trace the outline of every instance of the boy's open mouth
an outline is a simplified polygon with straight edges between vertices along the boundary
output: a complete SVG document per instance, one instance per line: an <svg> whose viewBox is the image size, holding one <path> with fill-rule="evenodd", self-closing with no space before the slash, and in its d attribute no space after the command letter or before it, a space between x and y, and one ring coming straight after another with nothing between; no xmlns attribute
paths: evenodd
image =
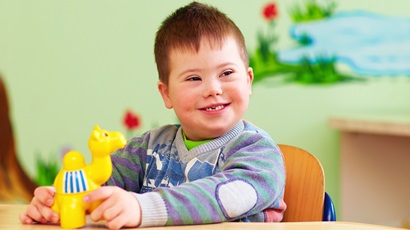
<svg viewBox="0 0 410 230"><path fill-rule="evenodd" d="M222 104L224 105L220 105L208 107L203 109L203 110L208 111L216 111L221 110L225 108L227 104Z"/></svg>

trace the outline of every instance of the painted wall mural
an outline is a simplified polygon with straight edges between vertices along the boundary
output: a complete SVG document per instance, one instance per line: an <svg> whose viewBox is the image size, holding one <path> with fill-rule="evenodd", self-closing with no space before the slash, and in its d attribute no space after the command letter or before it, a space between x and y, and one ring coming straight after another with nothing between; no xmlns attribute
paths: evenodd
<svg viewBox="0 0 410 230"><path fill-rule="evenodd" d="M355 80L366 80L362 77L397 76L410 76L410 19L378 14L364 10L356 10L340 12L336 11L337 3L329 0L326 5L319 5L315 0L311 0L300 6L296 5L289 11L293 24L289 30L290 36L298 45L294 47L283 49L275 45L277 38L274 31L277 17L279 13L275 1L264 6L262 14L268 25L266 31L258 33L258 41L259 45L255 51L250 53L250 65L254 67L256 83L266 78L272 78L285 74L285 81L306 84L322 84L337 83ZM346 65L350 71L342 73L336 66L340 64Z"/></svg>

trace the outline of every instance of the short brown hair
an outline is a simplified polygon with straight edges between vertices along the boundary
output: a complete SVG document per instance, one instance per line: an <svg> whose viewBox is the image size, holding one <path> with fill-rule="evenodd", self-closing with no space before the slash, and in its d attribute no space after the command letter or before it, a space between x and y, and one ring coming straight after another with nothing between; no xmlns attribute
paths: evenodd
<svg viewBox="0 0 410 230"><path fill-rule="evenodd" d="M220 12L217 8L196 2L191 3L178 9L164 20L156 35L154 50L156 63L159 76L159 80L167 85L170 72L169 61L169 55L172 49L192 50L199 51L201 39L206 38L213 44L222 46L225 38L231 36L236 40L242 58L246 67L248 67L248 56L243 35L234 22L227 17L224 13Z"/></svg>

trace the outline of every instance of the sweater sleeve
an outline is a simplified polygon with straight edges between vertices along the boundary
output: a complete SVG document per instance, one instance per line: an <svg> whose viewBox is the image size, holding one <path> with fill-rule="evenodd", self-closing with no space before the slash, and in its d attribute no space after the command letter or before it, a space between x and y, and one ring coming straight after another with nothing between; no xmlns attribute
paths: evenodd
<svg viewBox="0 0 410 230"><path fill-rule="evenodd" d="M141 189L144 178L144 174L146 162L147 150L147 141L149 138L149 134L147 133L140 137L131 139L123 149L120 149L114 152L111 156L113 168L112 174L109 180L104 185L114 185L122 188L126 190L139 193Z"/></svg>
<svg viewBox="0 0 410 230"><path fill-rule="evenodd" d="M167 211L167 218L164 225L173 225L196 224L213 223L236 220L253 215L262 213L265 209L276 210L277 214L277 222L281 220L285 206L283 202L283 195L285 183L285 169L282 155L277 145L270 139L258 134L244 135L238 138L228 150L221 156L224 163L220 167L221 171L211 176L196 180L191 182L187 182L175 187L164 187L158 188L152 191L155 195L148 193L137 195L141 203L146 203L143 199L150 199L153 201L161 199L164 204L162 210ZM143 213L144 219L150 219L159 213L154 210L147 210ZM153 223L144 222L146 226L157 225Z"/></svg>

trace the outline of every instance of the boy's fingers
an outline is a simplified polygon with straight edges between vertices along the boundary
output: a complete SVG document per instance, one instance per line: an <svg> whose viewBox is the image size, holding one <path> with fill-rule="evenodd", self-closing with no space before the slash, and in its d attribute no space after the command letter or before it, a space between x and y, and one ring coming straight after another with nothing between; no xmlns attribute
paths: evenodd
<svg viewBox="0 0 410 230"><path fill-rule="evenodd" d="M106 221L105 226L110 229L119 229L123 226L125 226L127 220L122 216L120 216L116 218L109 221Z"/></svg>
<svg viewBox="0 0 410 230"><path fill-rule="evenodd" d="M39 222L42 223L46 223L47 221L42 215L36 206L32 205L29 205L25 214L24 215L29 218L33 221ZM27 218L24 219L27 221Z"/></svg>
<svg viewBox="0 0 410 230"><path fill-rule="evenodd" d="M120 205L116 204L114 204L107 207L103 207L106 208L103 210L105 210L102 215L105 220L110 221L116 218L120 215L121 209Z"/></svg>
<svg viewBox="0 0 410 230"><path fill-rule="evenodd" d="M106 220L104 217L106 211L109 206L110 205L106 202L102 202L95 210L90 213L90 216L92 220L97 222L98 221L105 219Z"/></svg>
<svg viewBox="0 0 410 230"><path fill-rule="evenodd" d="M84 201L87 202L102 201L102 202L90 215L91 219L94 221L98 221L106 218L104 216L108 208L112 207L112 200L110 203L109 199L113 193L114 191L114 187L110 187L108 186L106 187L102 187L93 191L86 196L84 196Z"/></svg>
<svg viewBox="0 0 410 230"><path fill-rule="evenodd" d="M35 189L34 193L34 197L41 203L48 206L52 206L54 202L55 188L50 186L48 187L39 187Z"/></svg>
<svg viewBox="0 0 410 230"><path fill-rule="evenodd" d="M40 222L40 221L40 217L46 221L50 219L51 219L51 214L52 216L51 210L50 208L46 206L42 203L35 197L34 197L31 204L28 206L27 211L28 216L29 216L36 220ZM47 211L48 208L50 211ZM41 222L45 222L43 221L41 221Z"/></svg>
<svg viewBox="0 0 410 230"><path fill-rule="evenodd" d="M38 208L41 214L46 221L52 223L58 223L59 219L59 215L53 211L53 210L48 207L44 206L43 206L38 207Z"/></svg>
<svg viewBox="0 0 410 230"><path fill-rule="evenodd" d="M83 201L87 203L91 203L100 200L104 200L108 198L112 195L113 191L113 188L108 186L104 187L102 187L95 190L83 197Z"/></svg>
<svg viewBox="0 0 410 230"><path fill-rule="evenodd" d="M44 187L39 187L35 189L33 198L30 205L27 208L25 213L20 214L19 218L22 223L27 224L32 224L33 222L46 223L59 223L59 215L52 210L51 207L53 205L54 201L55 190L54 187L48 187L42 186Z"/></svg>
<svg viewBox="0 0 410 230"><path fill-rule="evenodd" d="M32 219L25 214L27 213L23 213L19 215L20 222L24 224L31 224L33 223L33 219Z"/></svg>
<svg viewBox="0 0 410 230"><path fill-rule="evenodd" d="M51 208L43 203L36 197L34 197L30 205L28 206L26 214L34 220L38 222L44 223L47 222L54 223L58 223L59 221L59 217L58 213L54 212Z"/></svg>

